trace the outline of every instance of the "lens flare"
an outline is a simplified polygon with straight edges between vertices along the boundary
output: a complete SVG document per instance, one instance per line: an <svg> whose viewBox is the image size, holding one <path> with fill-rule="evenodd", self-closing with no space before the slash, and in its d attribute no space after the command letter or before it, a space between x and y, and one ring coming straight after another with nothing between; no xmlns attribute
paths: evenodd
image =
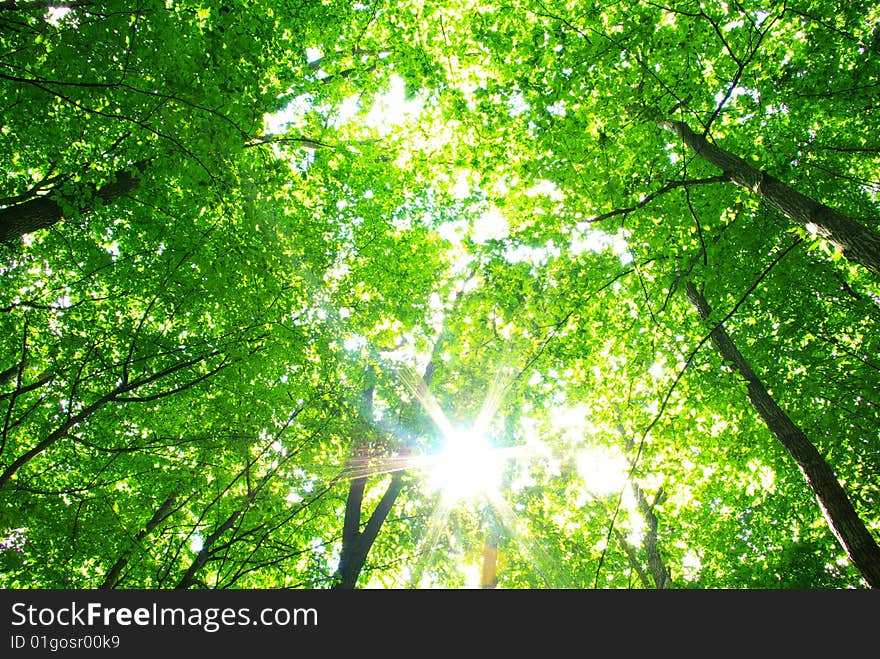
<svg viewBox="0 0 880 659"><path fill-rule="evenodd" d="M490 496L499 490L503 474L504 464L503 456L484 435L472 429L454 429L446 435L443 449L430 464L428 476L429 486L440 492L443 497L451 502L483 495Z"/></svg>

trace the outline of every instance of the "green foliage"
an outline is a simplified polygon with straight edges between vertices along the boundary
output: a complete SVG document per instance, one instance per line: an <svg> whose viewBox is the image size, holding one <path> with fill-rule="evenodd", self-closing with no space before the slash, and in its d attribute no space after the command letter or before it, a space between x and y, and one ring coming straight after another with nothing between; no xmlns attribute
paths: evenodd
<svg viewBox="0 0 880 659"><path fill-rule="evenodd" d="M650 588L658 554L675 588L847 588L865 585L831 533L800 471L749 405L745 384L711 349L709 329L683 297L685 281L698 282L731 337L776 400L828 461L873 536L880 532L880 287L876 278L734 185L655 122L673 117L791 186L876 229L880 173L876 94L880 14L867 2L523 2L514 6L464 3L206 2L79 3L66 13L0 10L1 212L47 197L60 203L65 219L0 247L0 586L13 588L330 587L343 549L343 520L352 473L369 476L361 509L362 530L390 483L389 470L405 467L404 486L368 554L358 585L389 588L474 586L490 536L498 545L498 586L506 588ZM446 440L414 385L423 375L439 408L455 427L482 421L497 447L520 452L506 464L499 498L450 503L427 486L426 464ZM124 171L139 183L117 198L105 193ZM365 390L371 389L372 417L364 417ZM402 80L403 98L384 96Z"/></svg>

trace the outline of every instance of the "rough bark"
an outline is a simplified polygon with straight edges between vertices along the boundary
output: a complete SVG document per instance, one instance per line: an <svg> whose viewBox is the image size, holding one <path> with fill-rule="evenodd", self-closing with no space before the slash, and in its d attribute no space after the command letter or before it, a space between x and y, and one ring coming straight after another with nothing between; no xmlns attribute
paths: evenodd
<svg viewBox="0 0 880 659"><path fill-rule="evenodd" d="M807 230L823 238L838 248L847 259L864 267L875 274L880 274L880 233L829 207L799 192L744 160L710 143L703 135L695 133L686 123L673 120L658 121L658 126L675 134L699 157L723 171L733 183L745 188L760 196L768 206L778 211Z"/></svg>
<svg viewBox="0 0 880 659"><path fill-rule="evenodd" d="M84 188L82 197L92 200L88 203L79 205L74 196L66 197L60 202L48 195L40 196L0 209L0 242L7 242L18 239L27 234L50 227L68 217L70 208L76 209L73 214L82 215L94 210L98 206L111 204L132 192L139 187L141 180L130 168L115 172L114 180L99 187L91 185ZM148 161L141 161L132 165L135 171L144 172Z"/></svg>
<svg viewBox="0 0 880 659"><path fill-rule="evenodd" d="M871 588L880 588L880 546L861 520L833 471L805 434L777 404L722 326L718 325L712 329L711 340L724 360L732 365L747 382L749 400L774 435L797 464L814 495L831 530L854 565ZM686 286L686 296L703 320L708 320L711 310L706 300L692 283L688 282Z"/></svg>
<svg viewBox="0 0 880 659"><path fill-rule="evenodd" d="M649 504L642 490L638 484L631 482L631 489L637 501L639 510L647 524L648 529L643 539L642 546L644 550L647 564L647 570L640 559L637 549L629 543L626 537L616 526L612 527L614 535L627 557L630 564L635 571L644 589L668 589L671 584L671 578L661 555L658 543L658 531L659 521L652 509L662 495L662 491L658 494L654 504Z"/></svg>
<svg viewBox="0 0 880 659"><path fill-rule="evenodd" d="M630 485L637 500L639 509L647 524L648 530L644 538L644 545L648 566L656 589L665 589L669 587L671 579L659 549L658 540L658 531L659 521L653 510L653 506L649 504L640 486L634 482Z"/></svg>

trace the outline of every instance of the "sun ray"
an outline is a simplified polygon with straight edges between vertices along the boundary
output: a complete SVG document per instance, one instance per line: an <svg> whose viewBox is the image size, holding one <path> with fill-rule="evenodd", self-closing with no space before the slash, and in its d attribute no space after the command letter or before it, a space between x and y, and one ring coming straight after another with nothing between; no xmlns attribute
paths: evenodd
<svg viewBox="0 0 880 659"><path fill-rule="evenodd" d="M482 499L484 504L496 517L522 553L524 559L534 568L546 585L552 587L556 586L552 561L519 531L519 519L501 494L501 478L506 465L517 460L528 460L538 457L533 447L496 447L489 438L490 427L504 399L508 382L503 369L499 369L490 384L483 403L473 424L468 428L461 429L454 427L422 379L406 368L402 373L402 380L434 423L444 439L444 448L436 454L420 456L408 464L421 468L426 474L428 484L441 493L429 519L427 533L421 549L418 563L412 574L410 585L417 587L434 554L441 531L447 524L452 506L466 500Z"/></svg>
<svg viewBox="0 0 880 659"><path fill-rule="evenodd" d="M409 369L403 367L400 371L401 380L410 391L443 435L448 436L455 431L439 404L429 390L427 385L422 377L418 376Z"/></svg>
<svg viewBox="0 0 880 659"><path fill-rule="evenodd" d="M408 456L390 456L385 457L370 459L369 458L352 460L344 470L344 479L349 480L384 475L396 472L408 470L413 466L413 460Z"/></svg>
<svg viewBox="0 0 880 659"><path fill-rule="evenodd" d="M484 401L473 426L474 430L479 433L487 433L491 423L502 403L504 398L508 378L504 376L503 369L499 369L490 384Z"/></svg>
<svg viewBox="0 0 880 659"><path fill-rule="evenodd" d="M533 542L522 534L520 530L519 518L502 495L496 493L491 497L489 502L493 510L500 519L504 530L511 536L523 557L535 570L548 588L561 588L565 587L559 577L555 562Z"/></svg>
<svg viewBox="0 0 880 659"><path fill-rule="evenodd" d="M409 587L418 588L425 570L435 551L441 531L446 525L451 509L450 505L440 497L437 502L432 513L428 519L428 526L425 537L418 552L418 559L411 575Z"/></svg>
<svg viewBox="0 0 880 659"><path fill-rule="evenodd" d="M408 588L422 588L424 574L429 574L444 532L448 527L453 509L458 506L466 506L490 516L481 523L492 523L496 531L504 533L519 554L546 586L552 588L566 587L555 562L522 531L521 521L503 495L503 476L510 465L538 460L556 460L563 459L536 438L516 446L496 446L491 436L491 426L504 400L510 379L500 368L488 386L485 398L472 425L463 427L453 425L423 379L412 370L405 367L399 370L400 379L436 427L442 442L439 450L425 453L399 453L354 456L337 474L336 479L347 480L379 476L401 471L410 471L422 479L424 486L436 491L438 495L427 519L427 528L408 578Z"/></svg>

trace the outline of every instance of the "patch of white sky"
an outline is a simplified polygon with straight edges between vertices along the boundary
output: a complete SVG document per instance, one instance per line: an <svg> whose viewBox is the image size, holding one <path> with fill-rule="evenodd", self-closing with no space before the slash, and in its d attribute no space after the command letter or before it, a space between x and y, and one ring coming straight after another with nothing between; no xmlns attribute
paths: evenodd
<svg viewBox="0 0 880 659"><path fill-rule="evenodd" d="M296 486L292 486L286 499L289 504L294 505L300 503L305 500L305 495L309 494L313 491L316 481L316 477L309 474L299 467L292 472L292 479L297 482Z"/></svg>
<svg viewBox="0 0 880 659"><path fill-rule="evenodd" d="M71 8L62 6L51 6L47 8L46 17L46 21L52 25L57 27L61 22L72 10Z"/></svg>
<svg viewBox="0 0 880 659"><path fill-rule="evenodd" d="M201 552L204 546L204 542L203 538L200 534L196 533L191 536L190 541L190 548L191 552L196 553Z"/></svg>
<svg viewBox="0 0 880 659"><path fill-rule="evenodd" d="M423 109L424 99L418 95L407 98L405 81L398 74L392 73L389 77L387 90L373 98L369 109L363 119L362 124L377 131L380 136L387 135L395 126L399 126L406 122L408 118L420 115ZM267 130L271 133L279 133L291 126L298 126L304 121L306 114L314 110L326 112L332 110L333 114L331 125L338 128L347 124L364 111L364 99L358 94L345 97L337 107L315 106L313 97L306 93L294 98L285 109L278 113L266 117ZM306 48L306 56L309 63L319 63L323 56L322 52L314 48ZM319 78L327 75L319 72Z"/></svg>
<svg viewBox="0 0 880 659"><path fill-rule="evenodd" d="M530 107L521 92L516 92L510 96L508 100L508 111L511 117L516 117L529 111Z"/></svg>
<svg viewBox="0 0 880 659"><path fill-rule="evenodd" d="M630 466L628 459L619 446L598 443L595 438L603 432L592 422L590 410L584 404L568 405L563 402L553 406L540 415L524 415L521 419L525 450L536 460L519 462L519 469L511 483L511 489L516 490L535 485L537 481L532 474L533 463L542 462L544 472L551 477L560 477L563 472L563 466L573 460L579 478L584 488L574 506L580 508L594 497L605 497L622 493L622 502L629 514L629 541L639 543L645 526L638 510L638 504L627 482Z"/></svg>
<svg viewBox="0 0 880 659"><path fill-rule="evenodd" d="M471 223L464 218L441 224L437 230L440 236L454 247L460 249L466 236L479 245L492 240L503 240L509 237L510 231L509 221L498 207L490 203L479 217ZM627 240L629 235L624 229L613 234L594 228L588 222L577 223L571 234L566 253L575 256L588 252L598 253L609 251L617 255L623 264L631 263L632 257ZM512 242L505 247L504 254L506 260L511 263L527 262L536 267L544 265L551 259L559 257L562 251L561 247L551 241L541 245L533 245ZM532 198L544 196L561 208L565 195L552 180L539 179L523 192L526 196ZM461 171L451 189L452 196L463 200L473 193L472 180L480 178L472 172ZM502 182L496 186L496 192L503 193L507 191L507 185ZM472 257L462 250L460 258L468 262Z"/></svg>
<svg viewBox="0 0 880 659"><path fill-rule="evenodd" d="M759 90L740 86L735 86L728 92L727 88L718 91L715 96L716 105L727 105L733 103L740 97L744 96L750 98L757 106L761 106L761 95ZM789 108L784 102L777 106L768 104L764 108L765 115L784 114L789 114ZM736 123L743 123L755 116L753 112L736 118ZM725 97L729 94L729 98Z"/></svg>
<svg viewBox="0 0 880 659"><path fill-rule="evenodd" d="M314 107L313 97L309 94L301 94L292 99L284 109L278 113L267 115L265 119L266 130L270 135L281 134L287 129L294 128L304 125L306 116Z"/></svg>
<svg viewBox="0 0 880 659"><path fill-rule="evenodd" d="M604 231L592 228L589 223L579 223L577 227L569 249L570 253L575 255L587 252L599 253L610 251L619 257L621 264L625 265L634 261L628 242L629 232L624 229L620 229L614 234L610 234Z"/></svg>
<svg viewBox="0 0 880 659"><path fill-rule="evenodd" d="M699 554L695 551L691 549L687 549L682 559L681 566L684 578L689 581L696 581L699 577L702 566ZM687 548L682 542L675 545L681 548Z"/></svg>

